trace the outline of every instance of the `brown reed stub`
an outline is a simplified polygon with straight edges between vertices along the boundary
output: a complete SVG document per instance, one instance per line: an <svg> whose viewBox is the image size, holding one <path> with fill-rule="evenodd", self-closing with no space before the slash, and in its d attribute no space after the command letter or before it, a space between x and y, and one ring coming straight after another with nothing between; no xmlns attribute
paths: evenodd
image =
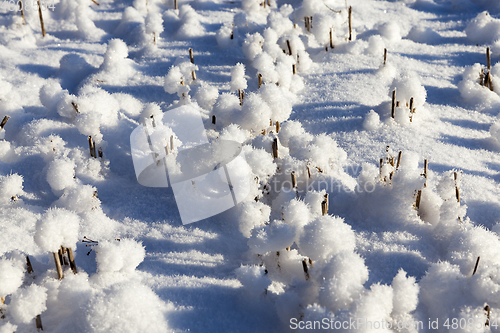
<svg viewBox="0 0 500 333"><path fill-rule="evenodd" d="M29 257L30 256L26 256L26 262L27 270L28 274L30 274L34 272L34 271L31 264Z"/></svg>
<svg viewBox="0 0 500 333"><path fill-rule="evenodd" d="M384 162L384 160L385 159L381 158L379 164L379 170L380 178L382 181L382 170Z"/></svg>
<svg viewBox="0 0 500 333"><path fill-rule="evenodd" d="M295 171L293 171L292 170L291 175L292 188L296 188L297 186L297 180Z"/></svg>
<svg viewBox="0 0 500 333"><path fill-rule="evenodd" d="M310 277L308 272L307 259L303 259L302 263L304 274L305 272L305 277L306 281L309 280L309 276Z"/></svg>
<svg viewBox="0 0 500 333"><path fill-rule="evenodd" d="M92 136L89 135L88 137L88 141L89 145L90 156L96 158L95 149L95 144L93 138L92 140Z"/></svg>
<svg viewBox="0 0 500 333"><path fill-rule="evenodd" d="M216 122L216 117L214 114L212 117L212 124L214 124L215 126Z"/></svg>
<svg viewBox="0 0 500 333"><path fill-rule="evenodd" d="M93 0L91 0L94 4L99 5L100 5L97 1ZM147 5L147 0L146 2L146 7Z"/></svg>
<svg viewBox="0 0 500 333"><path fill-rule="evenodd" d="M1 123L0 124L0 129L3 129L5 126L7 122L10 118L11 117L7 115L5 116L4 117Z"/></svg>
<svg viewBox="0 0 500 333"><path fill-rule="evenodd" d="M273 157L274 158L278 158L278 140L276 137L273 141L272 145Z"/></svg>
<svg viewBox="0 0 500 333"><path fill-rule="evenodd" d="M322 213L323 217L324 215L328 215L329 212L328 197L329 196L327 192L324 197L324 199L321 204Z"/></svg>
<svg viewBox="0 0 500 333"><path fill-rule="evenodd" d="M19 8L20 12L23 22L23 23L21 24L26 25L26 21L24 11L24 6L22 1L20 0L19 3Z"/></svg>
<svg viewBox="0 0 500 333"><path fill-rule="evenodd" d="M313 261L310 257L308 260L308 261L311 266L313 266Z"/></svg>
<svg viewBox="0 0 500 333"><path fill-rule="evenodd" d="M428 170L428 159L425 159L424 162L424 176L425 178L424 187L427 187Z"/></svg>
<svg viewBox="0 0 500 333"><path fill-rule="evenodd" d="M383 60L384 58L383 65L387 64L386 63L387 57L387 48L384 48L384 55Z"/></svg>
<svg viewBox="0 0 500 333"><path fill-rule="evenodd" d="M275 125L276 129L276 134L279 134L280 126L279 120L278 122L277 120Z"/></svg>
<svg viewBox="0 0 500 333"><path fill-rule="evenodd" d="M349 31L349 35L348 40L351 41L352 41L352 6L350 6L348 10L348 19Z"/></svg>
<svg viewBox="0 0 500 333"><path fill-rule="evenodd" d="M488 71L491 70L491 60L490 51L490 47L487 47L486 55L487 59L487 67Z"/></svg>
<svg viewBox="0 0 500 333"><path fill-rule="evenodd" d="M296 64L292 64L292 71L293 75L297 74L297 69Z"/></svg>
<svg viewBox="0 0 500 333"><path fill-rule="evenodd" d="M402 155L402 151L399 151L396 165L396 170L398 170L400 166L401 162Z"/></svg>
<svg viewBox="0 0 500 333"><path fill-rule="evenodd" d="M417 195L415 205L416 209L418 210L420 205L421 199L422 190L419 190L417 193Z"/></svg>
<svg viewBox="0 0 500 333"><path fill-rule="evenodd" d="M331 49L334 49L333 38L333 28L330 28L329 34L330 46Z"/></svg>
<svg viewBox="0 0 500 333"><path fill-rule="evenodd" d="M37 1L38 5L39 17L41 26L42 36L45 37L46 33L44 25L43 17L42 13L42 9L41 5L40 0Z"/></svg>
<svg viewBox="0 0 500 333"><path fill-rule="evenodd" d="M258 88L259 88L261 87L263 83L263 79L262 74L258 73Z"/></svg>
<svg viewBox="0 0 500 333"><path fill-rule="evenodd" d="M290 55L292 55L292 50L291 45L289 40L286 40L286 42L288 50L288 55L292 56Z"/></svg>
<svg viewBox="0 0 500 333"><path fill-rule="evenodd" d="M458 184L458 173L456 172L454 172L455 188L457 202L460 203L460 194Z"/></svg>
<svg viewBox="0 0 500 333"><path fill-rule="evenodd" d="M73 252L71 248L66 248L67 253L68 255L70 267L75 275L76 273L77 275L77 268L76 266L74 257Z"/></svg>
<svg viewBox="0 0 500 333"><path fill-rule="evenodd" d="M43 327L41 319L41 316L39 315L37 315L35 319L35 321L36 327L38 331L43 331Z"/></svg>
<svg viewBox="0 0 500 333"><path fill-rule="evenodd" d="M392 95L391 113L391 116L394 120L395 116L396 99L396 89L394 89Z"/></svg>
<svg viewBox="0 0 500 333"><path fill-rule="evenodd" d="M170 137L170 148L173 153L174 147L174 138L172 134Z"/></svg>
<svg viewBox="0 0 500 333"><path fill-rule="evenodd" d="M480 260L480 256L478 256L476 261L474 269L472 275L475 275L477 271L478 265Z"/></svg>
<svg viewBox="0 0 500 333"><path fill-rule="evenodd" d="M190 61L193 65L194 63L194 57L192 48L189 48L189 53Z"/></svg>
<svg viewBox="0 0 500 333"><path fill-rule="evenodd" d="M59 253L55 252L53 252L53 255L57 272L59 281L60 280L63 279L64 276L61 264Z"/></svg>
<svg viewBox="0 0 500 333"><path fill-rule="evenodd" d="M484 309L486 313L486 318L485 327L488 327L490 324L490 309L489 305L486 305Z"/></svg>
<svg viewBox="0 0 500 333"><path fill-rule="evenodd" d="M178 9L178 5L177 0L174 0L174 9L177 10Z"/></svg>

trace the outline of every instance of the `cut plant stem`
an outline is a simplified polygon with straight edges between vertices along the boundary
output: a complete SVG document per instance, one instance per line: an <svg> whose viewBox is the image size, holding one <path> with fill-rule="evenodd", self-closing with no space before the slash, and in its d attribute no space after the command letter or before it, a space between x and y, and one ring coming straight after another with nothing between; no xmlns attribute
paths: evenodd
<svg viewBox="0 0 500 333"><path fill-rule="evenodd" d="M21 24L26 25L26 21L24 13L24 6L22 1L20 0L19 2L19 6L22 19L23 19L23 23Z"/></svg>
<svg viewBox="0 0 500 333"><path fill-rule="evenodd" d="M303 259L302 263L304 274L305 272L305 279L308 280L309 280L309 276L307 263L307 259Z"/></svg>
<svg viewBox="0 0 500 333"><path fill-rule="evenodd" d="M424 161L424 176L425 178L424 187L427 187L428 170L428 161L426 158Z"/></svg>
<svg viewBox="0 0 500 333"><path fill-rule="evenodd" d="M394 89L392 95L391 113L391 116L394 120L395 116L396 99L396 89Z"/></svg>
<svg viewBox="0 0 500 333"><path fill-rule="evenodd" d="M487 59L487 68L489 72L491 69L491 62L490 51L490 47L487 47L486 55Z"/></svg>
<svg viewBox="0 0 500 333"><path fill-rule="evenodd" d="M258 88L260 88L262 86L263 82L262 74L258 73Z"/></svg>
<svg viewBox="0 0 500 333"><path fill-rule="evenodd" d="M422 190L419 190L417 194L417 196L415 205L417 210L418 210L420 205L421 197Z"/></svg>
<svg viewBox="0 0 500 333"><path fill-rule="evenodd" d="M194 64L194 57L192 48L189 48L189 55L191 63Z"/></svg>
<svg viewBox="0 0 500 333"><path fill-rule="evenodd" d="M414 107L413 109L414 99L412 96L410 99L409 110L410 108L410 122L412 122L413 115L415 112Z"/></svg>
<svg viewBox="0 0 500 333"><path fill-rule="evenodd" d="M331 49L334 49L333 38L333 28L330 28L329 34L330 46Z"/></svg>
<svg viewBox="0 0 500 333"><path fill-rule="evenodd" d="M276 128L276 134L279 134L280 126L280 125L279 121L276 121L276 126L275 124Z"/></svg>
<svg viewBox="0 0 500 333"><path fill-rule="evenodd" d="M458 173L456 172L454 172L455 188L457 202L460 203L460 196L459 189L457 181L458 177Z"/></svg>
<svg viewBox="0 0 500 333"><path fill-rule="evenodd" d="M177 0L174 0L174 9L177 10L178 9L178 5Z"/></svg>
<svg viewBox="0 0 500 333"><path fill-rule="evenodd" d="M41 5L40 0L37 1L38 5L39 16L41 27L42 35L44 38L46 34L44 24L42 12L42 8Z"/></svg>
<svg viewBox="0 0 500 333"><path fill-rule="evenodd" d="M386 63L387 57L387 48L384 48L384 58L383 65L387 64Z"/></svg>
<svg viewBox="0 0 500 333"><path fill-rule="evenodd" d="M396 167L396 170L398 170L400 166L402 155L402 151L399 151L398 156Z"/></svg>
<svg viewBox="0 0 500 333"><path fill-rule="evenodd" d="M90 155L91 157L95 157L93 151L94 153L94 148L95 148L93 140L91 136L88 136L88 140L89 146Z"/></svg>
<svg viewBox="0 0 500 333"><path fill-rule="evenodd" d="M3 129L7 122L10 118L10 116L6 116L8 115L4 116L4 117L1 123L0 124L0 129Z"/></svg>
<svg viewBox="0 0 500 333"><path fill-rule="evenodd" d="M382 157L380 160L379 166L380 180L383 180L382 175L382 170L384 162L384 160Z"/></svg>
<svg viewBox="0 0 500 333"><path fill-rule="evenodd" d="M296 64L292 64L292 72L294 76L297 72Z"/></svg>
<svg viewBox="0 0 500 333"><path fill-rule="evenodd" d="M34 270L33 270L29 257L30 256L26 256L27 271L29 275L30 274L34 272Z"/></svg>
<svg viewBox="0 0 500 333"><path fill-rule="evenodd" d="M479 265L480 256L478 256L476 262L472 275L475 275L476 271L477 273L478 263Z"/></svg>
<svg viewBox="0 0 500 333"><path fill-rule="evenodd" d="M39 330L43 331L43 328L40 313L38 316L37 314L35 321L37 330Z"/></svg>
<svg viewBox="0 0 500 333"><path fill-rule="evenodd" d="M192 70L191 74L192 76L193 81L196 81L197 77L196 79L196 74L195 70Z"/></svg>
<svg viewBox="0 0 500 333"><path fill-rule="evenodd" d="M275 138L272 144L273 158L278 158L278 140L279 139Z"/></svg>
<svg viewBox="0 0 500 333"><path fill-rule="evenodd" d="M349 32L349 36L348 40L351 41L352 41L352 6L350 6L348 10L348 18Z"/></svg>
<svg viewBox="0 0 500 333"><path fill-rule="evenodd" d="M326 193L324 197L324 199L321 204L322 214L323 216L328 214L329 209L328 202L328 193Z"/></svg>
<svg viewBox="0 0 500 333"><path fill-rule="evenodd" d="M487 319L486 318L485 326L489 326L490 324L490 309L489 305L486 305L484 309L486 311L486 315Z"/></svg>
<svg viewBox="0 0 500 333"><path fill-rule="evenodd" d="M286 42L288 50L288 55L290 55L291 57L292 53L292 49L290 43L289 39L288 41L287 39Z"/></svg>
<svg viewBox="0 0 500 333"><path fill-rule="evenodd" d="M73 252L71 248L66 248L67 254L68 254L70 267L75 275L76 273L77 275L77 269L74 258Z"/></svg>
<svg viewBox="0 0 500 333"><path fill-rule="evenodd" d="M174 147L174 138L172 134L170 137L170 148L173 153Z"/></svg>
<svg viewBox="0 0 500 333"><path fill-rule="evenodd" d="M57 270L58 277L60 280L64 277L62 268L59 255L57 252L53 252L53 256L55 261L56 270Z"/></svg>
<svg viewBox="0 0 500 333"><path fill-rule="evenodd" d="M212 117L212 124L214 124L215 126L216 122L216 117L214 114Z"/></svg>
<svg viewBox="0 0 500 333"><path fill-rule="evenodd" d="M295 171L293 171L292 170L291 175L292 188L296 188L297 184L297 180Z"/></svg>

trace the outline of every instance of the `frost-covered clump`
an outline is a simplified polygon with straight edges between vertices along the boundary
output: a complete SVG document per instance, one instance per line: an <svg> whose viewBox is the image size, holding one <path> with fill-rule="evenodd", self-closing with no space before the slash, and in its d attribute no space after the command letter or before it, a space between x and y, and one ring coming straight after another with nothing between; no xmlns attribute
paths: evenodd
<svg viewBox="0 0 500 333"><path fill-rule="evenodd" d="M375 110L386 123L391 123L395 122L406 126L423 118L427 117L427 113L423 106L424 106L427 94L423 85L421 84L419 78L414 74L410 73L401 75L401 77L394 79L389 91L389 96L391 100L380 104ZM392 114L393 96L394 98L394 115Z"/></svg>
<svg viewBox="0 0 500 333"><path fill-rule="evenodd" d="M300 252L313 260L325 260L331 258L332 256L342 252L352 252L355 247L355 237L354 233L349 225L345 223L343 219L339 217L334 217L327 215L318 218L315 220L304 226L304 230L299 240L299 246Z"/></svg>
<svg viewBox="0 0 500 333"><path fill-rule="evenodd" d="M94 210L100 210L100 201L97 197L97 192L96 188L89 185L78 185L76 186L68 187L64 189L64 192L60 198L53 203L57 207L64 208L78 213L82 213Z"/></svg>
<svg viewBox="0 0 500 333"><path fill-rule="evenodd" d="M53 190L57 193L63 190L68 187L75 185L75 168L76 166L72 160L66 159L56 159L51 162L47 171L47 181Z"/></svg>
<svg viewBox="0 0 500 333"><path fill-rule="evenodd" d="M202 82L196 91L194 98L200 107L206 110L211 110L217 99L219 95L219 91L217 87L212 86L204 82Z"/></svg>
<svg viewBox="0 0 500 333"><path fill-rule="evenodd" d="M121 84L125 82L135 74L135 64L132 59L128 59L128 48L124 41L118 38L110 40L105 54L103 62L99 68L99 73L91 79L95 80L99 80L107 84L113 85L116 84Z"/></svg>
<svg viewBox="0 0 500 333"><path fill-rule="evenodd" d="M205 35L205 29L201 22L201 16L189 5L182 5L179 10L179 16L181 23L176 35L180 38L185 39L196 37L200 37Z"/></svg>
<svg viewBox="0 0 500 333"><path fill-rule="evenodd" d="M480 64L477 63L472 66L466 68L462 76L462 81L459 81L458 88L463 99L471 105L479 109L492 109L498 107L500 104L500 92L495 87L500 86L500 64L494 65L491 69L490 74L492 81L492 90L485 81L487 69Z"/></svg>
<svg viewBox="0 0 500 333"><path fill-rule="evenodd" d="M257 295L263 294L267 289L271 283L271 281L268 277L264 267L254 266L245 266L243 265L235 271L237 277L243 286L250 294Z"/></svg>
<svg viewBox="0 0 500 333"><path fill-rule="evenodd" d="M5 176L0 175L0 205L4 205L9 203L13 201L17 201L19 196L24 193L23 188L23 177L17 174L13 174Z"/></svg>
<svg viewBox="0 0 500 333"><path fill-rule="evenodd" d="M241 63L236 64L231 71L231 91L236 91L240 90L242 91L247 88L247 81L245 77L245 66Z"/></svg>
<svg viewBox="0 0 500 333"><path fill-rule="evenodd" d="M500 121L497 121L491 125L489 131L492 138L499 144L500 144Z"/></svg>
<svg viewBox="0 0 500 333"><path fill-rule="evenodd" d="M317 167L323 172L327 173L332 170L343 164L347 157L347 155L343 149L341 149L333 139L325 134L320 134L316 136L306 132L300 123L295 121L288 121L283 124L278 136L282 145L289 148L291 157L310 162L311 168Z"/></svg>
<svg viewBox="0 0 500 333"><path fill-rule="evenodd" d="M247 238L251 238L251 232L254 227L260 226L268 223L271 210L269 206L261 202L249 201L247 202L242 202L239 206L239 214L238 218L239 224L239 229L242 234Z"/></svg>
<svg viewBox="0 0 500 333"><path fill-rule="evenodd" d="M142 14L137 11L134 7L130 6L123 11L121 20L119 24L114 31L114 35L115 35L121 38L125 41L131 44L140 44L144 42L144 32L145 34L144 26L145 20Z"/></svg>
<svg viewBox="0 0 500 333"><path fill-rule="evenodd" d="M163 25L163 19L161 13L157 12L150 11L147 15L145 21L145 28L146 36L150 38L152 41L154 45L156 45L159 39L160 35L163 31L164 30Z"/></svg>
<svg viewBox="0 0 500 333"><path fill-rule="evenodd" d="M466 27L465 31L470 42L477 44L492 43L500 38L500 19L496 19L491 16L486 10L476 16Z"/></svg>
<svg viewBox="0 0 500 333"><path fill-rule="evenodd" d="M99 292L90 302L85 320L88 325L88 330L93 332L128 333L143 332L160 333L170 331L165 315L169 311L169 306L164 302L148 287L136 281L126 281L112 286Z"/></svg>
<svg viewBox="0 0 500 333"><path fill-rule="evenodd" d="M164 79L164 89L167 93L172 94L177 94L179 98L180 98L187 103L190 99L189 92L191 89L189 85L194 81L193 71L197 70L199 68L190 62L183 59L185 61L179 61L178 65L172 66L167 74Z"/></svg>
<svg viewBox="0 0 500 333"><path fill-rule="evenodd" d="M46 305L47 297L47 288L33 284L25 288L19 290L13 295L11 303L9 304L8 311L16 323L29 323L38 315L47 309Z"/></svg>
<svg viewBox="0 0 500 333"><path fill-rule="evenodd" d="M395 21L391 21L391 22L384 23L379 26L378 29L379 34L390 43L396 42L400 40L401 40L401 31L399 26Z"/></svg>
<svg viewBox="0 0 500 333"><path fill-rule="evenodd" d="M13 259L5 259L1 258L0 261L0 293L0 297L4 297L13 293L22 285L24 278L24 264L22 261Z"/></svg>
<svg viewBox="0 0 500 333"><path fill-rule="evenodd" d="M138 265L144 260L145 254L145 249L141 244L131 239L121 239L114 241L101 241L95 249L98 272L103 273L119 272L122 273L132 273Z"/></svg>
<svg viewBox="0 0 500 333"><path fill-rule="evenodd" d="M437 32L430 28L425 28L420 26L416 26L411 29L406 38L418 43L423 43L427 44L432 45L438 44L442 39L441 34L440 36Z"/></svg>
<svg viewBox="0 0 500 333"><path fill-rule="evenodd" d="M36 228L35 241L43 250L51 252L57 252L61 246L68 248L76 248L76 244L78 241L80 218L73 212L60 208L50 208L37 223Z"/></svg>

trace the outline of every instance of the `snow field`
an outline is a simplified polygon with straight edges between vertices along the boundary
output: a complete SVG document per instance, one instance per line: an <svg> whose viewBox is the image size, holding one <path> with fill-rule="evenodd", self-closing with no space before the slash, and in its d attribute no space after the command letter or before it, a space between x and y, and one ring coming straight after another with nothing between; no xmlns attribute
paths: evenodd
<svg viewBox="0 0 500 333"><path fill-rule="evenodd" d="M57 332L79 329L92 332L192 331L289 331L291 321L361 318L374 322L416 321L425 318L461 318L487 322L486 304L491 308L490 322L498 320L498 223L495 194L497 159L489 152L473 166L474 142L455 140L434 150L424 150L439 141L427 128L443 129L442 114L462 112L471 119L448 121L460 124L480 120L481 135L491 141L491 152L500 141L498 123L490 114L498 105L498 93L480 85L481 64L454 65L439 80L430 74L438 64L419 59L405 71L402 58L427 51L447 38L435 31L456 28L450 23L419 29L415 18L398 24L393 16L438 17L435 13L416 14L411 1L379 2L362 1L355 21L352 41L347 41L347 15L343 4L321 0L285 3L244 0L233 12L210 17L220 3L189 2L174 10L170 3L136 1L120 4L102 0L100 8L81 2L62 1L46 22L54 24L44 41L36 33L34 16L28 16L28 26L9 25L0 30L11 59L51 48L57 43L86 50L80 55L59 50L45 59L32 85L40 95L23 98L28 89L20 78L7 82L16 70L1 69L0 118L8 114L13 118L0 133L0 206L4 215L0 221L5 228L0 263L0 296L7 295L0 331L34 331L33 318L41 314L45 329ZM162 120L161 112L190 102L202 108L208 136L241 142L253 182L248 197L241 205L210 220L215 226L173 227L178 221L176 208L162 200L172 195L140 189L130 165L128 133L137 125L156 122L152 137L168 140L174 133ZM462 27L461 37L471 43L495 43L498 23L490 14L481 13ZM75 250L79 274L64 266L65 279L57 280L51 257L62 246ZM476 115L464 108L451 111L437 103L436 87L456 90L444 103L453 100L484 113ZM241 315L243 322L199 323L224 310ZM483 221L466 216L471 205L476 215L481 206L475 201L484 202L488 214ZM460 5L496 11L495 5L479 1L462 1ZM31 256L35 267L34 278L25 272L25 255ZM441 154L443 159L430 159L431 169L423 176L423 159ZM473 188L474 176L488 189L481 195ZM196 45L195 64L186 57L187 46ZM88 138L102 154L93 157L87 148ZM202 296L215 302L213 311L196 294L201 289ZM264 311L268 313L261 322L246 326ZM491 68L492 86L496 87L497 65ZM455 146L467 146L467 157L461 157ZM384 47L389 49L388 63L381 64ZM452 9L452 2L440 1L439 8ZM332 109L341 110L343 121L331 115ZM63 39L66 29L78 42ZM392 91L400 105L392 110ZM444 83L455 74L463 80ZM174 137L175 148L185 144ZM313 26L304 26L305 16ZM370 332L365 326L356 332ZM202 321L192 322L201 313ZM231 301L247 305L231 306Z"/></svg>

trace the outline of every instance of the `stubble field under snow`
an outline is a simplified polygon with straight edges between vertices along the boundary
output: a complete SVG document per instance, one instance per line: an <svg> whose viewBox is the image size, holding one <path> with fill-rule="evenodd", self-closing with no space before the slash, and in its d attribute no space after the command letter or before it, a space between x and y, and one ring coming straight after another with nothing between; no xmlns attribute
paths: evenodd
<svg viewBox="0 0 500 333"><path fill-rule="evenodd" d="M0 2L0 122L0 237L0 332L67 332L286 332L290 331L369 332L500 332L500 120L500 4L485 0L306 0L178 1L176 10L174 0L65 0L41 3L46 36L42 36L37 2L23 1L23 17L16 2ZM196 223L183 225L172 188L142 187L137 180L131 153L131 132L140 125L152 129L151 138L168 146L152 144L153 156L178 159L178 151L189 148L161 115L186 104L200 109L208 139L238 141L247 161L239 170L251 183L248 196L234 208ZM218 155L196 163L216 166ZM56 261L62 260L61 272L56 271ZM492 57L487 64L487 47Z"/></svg>

